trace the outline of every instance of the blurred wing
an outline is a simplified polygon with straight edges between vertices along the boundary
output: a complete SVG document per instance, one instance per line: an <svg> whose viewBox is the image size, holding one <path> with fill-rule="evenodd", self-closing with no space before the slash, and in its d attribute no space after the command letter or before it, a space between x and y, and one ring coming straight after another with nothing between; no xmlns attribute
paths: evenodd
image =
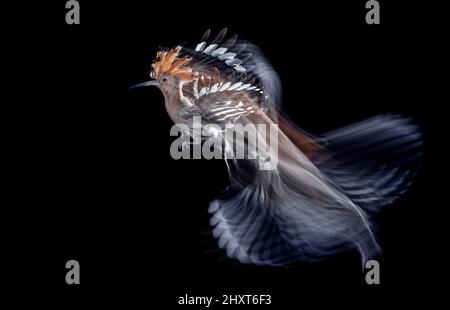
<svg viewBox="0 0 450 310"><path fill-rule="evenodd" d="M422 137L417 125L413 124L410 119L394 115L382 115L325 134L321 136L326 143L328 152L333 157L316 163L320 170L324 173L355 203L369 212L377 212L381 207L391 203L406 191L413 180L420 166L422 150Z"/></svg>
<svg viewBox="0 0 450 310"><path fill-rule="evenodd" d="M397 116L388 116L384 115L364 121L323 135L320 143L325 143L325 150L313 159L314 165L295 148L289 150L300 156L286 158L280 157L276 171L255 171L255 179L246 183L240 182L243 171L240 166L231 170L232 184L237 184L237 194L227 199L219 199L212 202L209 210L212 214L211 223L214 235L219 241L219 246L224 249L229 257L238 259L242 263L277 265L283 265L298 261L313 261L354 247L360 251L363 265L368 259L378 256L380 250L373 233L369 214L374 213L400 196L407 189L418 170L420 161L422 139L417 127L408 119ZM286 148L293 144L282 143Z"/></svg>
<svg viewBox="0 0 450 310"><path fill-rule="evenodd" d="M212 214L210 222L213 228L213 236L218 239L218 243L219 247L225 250L228 257L236 259L242 263L251 263L259 265L273 265L275 266L288 264L297 260L298 256L298 250L285 240L281 231L271 215L269 209L264 207L267 203L267 196L258 188L248 187L232 198L224 200L216 200L211 203L208 211Z"/></svg>

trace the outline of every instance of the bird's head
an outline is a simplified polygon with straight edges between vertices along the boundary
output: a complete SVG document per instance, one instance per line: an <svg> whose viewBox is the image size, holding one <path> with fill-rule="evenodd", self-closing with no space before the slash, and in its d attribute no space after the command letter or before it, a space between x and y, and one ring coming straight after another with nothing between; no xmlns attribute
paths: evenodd
<svg viewBox="0 0 450 310"><path fill-rule="evenodd" d="M132 88L138 87L157 86L166 95L173 93L179 88L182 83L192 81L196 79L196 74L188 63L192 60L187 56L181 56L180 53L182 49L181 45L168 50L166 49L160 49L157 53L156 59L153 61L150 76L152 80L132 86Z"/></svg>

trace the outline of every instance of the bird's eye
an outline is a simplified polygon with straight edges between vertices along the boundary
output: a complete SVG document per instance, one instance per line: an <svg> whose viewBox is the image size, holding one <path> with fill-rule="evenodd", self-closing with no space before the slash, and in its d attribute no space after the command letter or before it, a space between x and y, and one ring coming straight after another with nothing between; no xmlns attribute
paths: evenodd
<svg viewBox="0 0 450 310"><path fill-rule="evenodd" d="M163 83L165 83L169 80L165 77L163 77L162 80Z"/></svg>

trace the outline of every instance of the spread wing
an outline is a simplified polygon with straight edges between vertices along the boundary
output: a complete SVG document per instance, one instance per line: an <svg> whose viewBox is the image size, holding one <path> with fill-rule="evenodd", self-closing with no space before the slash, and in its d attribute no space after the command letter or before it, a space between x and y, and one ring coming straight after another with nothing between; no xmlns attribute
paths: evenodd
<svg viewBox="0 0 450 310"><path fill-rule="evenodd" d="M190 60L189 64L197 75L197 80L193 83L191 91L196 104L201 104L210 100L227 102L236 98L229 99L226 97L240 97L244 95L250 98L252 104L256 104L261 110L266 110L273 105L280 102L281 85L278 76L268 60L264 57L257 47L250 43L238 40L236 34L225 40L227 29L225 28L218 34L214 40L208 41L210 30L207 31L200 42L193 48L183 48L183 53L188 56ZM240 101L246 104L241 98L237 98L237 105ZM221 97L219 101L216 97L217 94Z"/></svg>
<svg viewBox="0 0 450 310"><path fill-rule="evenodd" d="M333 158L316 163L318 167L338 185L352 201L371 213L376 213L384 206L393 202L405 192L413 181L421 165L422 145L422 136L417 126L410 119L395 115L381 115L322 135L323 140L326 141L328 153L333 154Z"/></svg>

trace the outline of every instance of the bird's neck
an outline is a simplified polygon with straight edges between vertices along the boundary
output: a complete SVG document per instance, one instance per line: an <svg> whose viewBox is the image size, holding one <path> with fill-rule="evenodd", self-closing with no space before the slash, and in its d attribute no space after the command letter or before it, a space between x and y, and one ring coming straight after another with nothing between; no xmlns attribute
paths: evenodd
<svg viewBox="0 0 450 310"><path fill-rule="evenodd" d="M181 82L177 87L168 92L164 92L165 102L166 109L169 115L174 122L177 123L180 109L190 106L193 106L194 104L191 98L183 94L183 85Z"/></svg>

